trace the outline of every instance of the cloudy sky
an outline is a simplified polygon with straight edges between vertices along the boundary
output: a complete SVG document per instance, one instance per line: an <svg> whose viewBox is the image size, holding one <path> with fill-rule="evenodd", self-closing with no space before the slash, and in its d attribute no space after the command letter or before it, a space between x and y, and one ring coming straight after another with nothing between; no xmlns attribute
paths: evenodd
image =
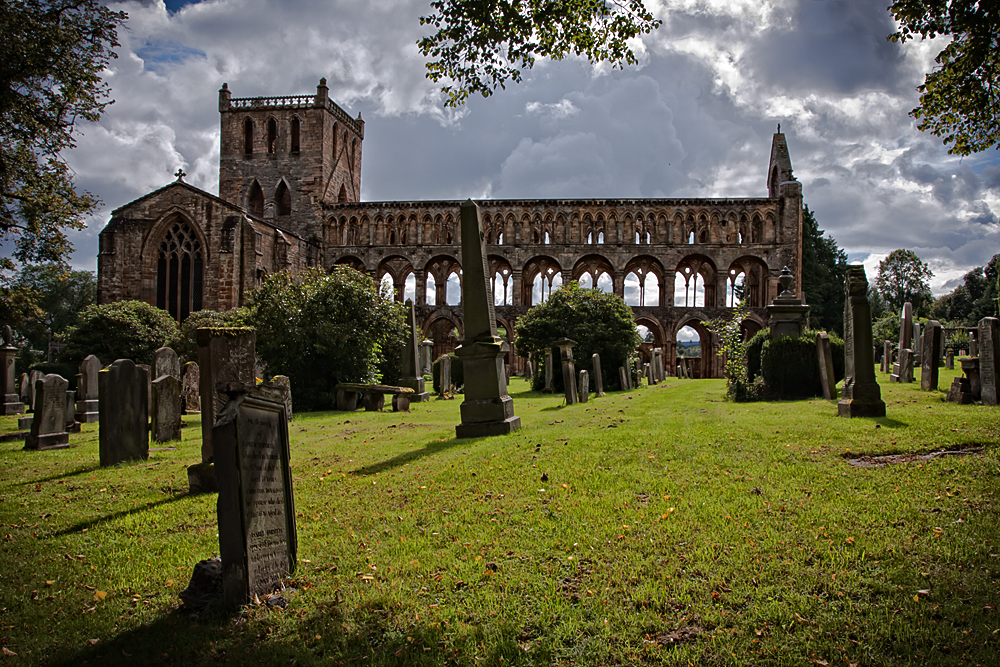
<svg viewBox="0 0 1000 667"><path fill-rule="evenodd" d="M313 93L320 77L327 77L331 97L351 114L365 118L362 199L669 197L764 196L771 136L780 121L807 205L852 260L871 266L895 248L911 248L935 270L934 292L949 292L965 272L1000 252L1000 151L963 159L951 157L937 138L919 133L907 112L917 104L916 89L942 43L918 43L901 47L884 39L895 29L884 0L646 0L664 26L635 44L641 65L621 71L575 59L538 63L521 83L457 112L444 110L439 92L427 81L415 41L424 34L418 17L430 12L429 0L209 0L198 2L136 0L109 4L130 14L118 57L106 75L116 101L99 124L88 126L68 158L81 186L100 197L105 206L74 239L76 268L96 269L97 236L111 210L173 180L172 173L182 166L190 183L217 193L219 141L217 91L226 81L235 97Z"/></svg>

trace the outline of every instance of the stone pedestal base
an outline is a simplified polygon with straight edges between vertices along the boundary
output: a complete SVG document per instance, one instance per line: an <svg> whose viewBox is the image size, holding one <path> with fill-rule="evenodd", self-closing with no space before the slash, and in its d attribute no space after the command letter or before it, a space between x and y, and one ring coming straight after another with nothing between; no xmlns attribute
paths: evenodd
<svg viewBox="0 0 1000 667"><path fill-rule="evenodd" d="M407 396L411 402L420 402L430 400L430 394L425 389L425 382L423 377L404 377L399 380L399 386L413 389L414 393Z"/></svg>
<svg viewBox="0 0 1000 667"><path fill-rule="evenodd" d="M189 466L187 470L189 482L190 494L209 493L214 493L218 492L218 488L215 475L214 467L214 463L203 463L205 462Z"/></svg>
<svg viewBox="0 0 1000 667"><path fill-rule="evenodd" d="M75 409L76 412L75 417L76 421L83 423L95 423L99 421L99 400L80 400L76 402Z"/></svg>
<svg viewBox="0 0 1000 667"><path fill-rule="evenodd" d="M37 450L39 451L69 448L68 435L67 431L36 436L29 434L25 437L25 450Z"/></svg>
<svg viewBox="0 0 1000 667"><path fill-rule="evenodd" d="M520 428L520 418L513 415L513 400L507 393L506 381L502 371L502 353L499 337L489 341L464 342L455 352L463 360L465 383L465 399L460 407L462 423L456 426L456 435L460 438L468 438L507 434Z"/></svg>
<svg viewBox="0 0 1000 667"><path fill-rule="evenodd" d="M33 415L27 415L18 418L18 430L29 430L33 422Z"/></svg>
<svg viewBox="0 0 1000 667"><path fill-rule="evenodd" d="M15 415L23 413L25 408L24 403L20 402L17 394L8 394L4 396L4 401L0 410L0 414L7 416L11 415Z"/></svg>
<svg viewBox="0 0 1000 667"><path fill-rule="evenodd" d="M513 414L513 400L509 395L494 399L465 400L460 407L462 418L462 423L456 426L456 434L458 438L473 438L508 434L520 428L520 418Z"/></svg>
<svg viewBox="0 0 1000 667"><path fill-rule="evenodd" d="M838 412L841 417L882 417L886 416L886 407L884 401L881 400L879 391L877 385L875 385L875 396L857 396L859 389L853 388L852 397L842 399L838 404Z"/></svg>

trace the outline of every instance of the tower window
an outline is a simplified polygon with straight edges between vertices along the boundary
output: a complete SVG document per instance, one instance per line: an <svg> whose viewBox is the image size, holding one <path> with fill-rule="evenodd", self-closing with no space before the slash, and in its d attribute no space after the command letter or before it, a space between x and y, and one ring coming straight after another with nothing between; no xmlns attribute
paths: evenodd
<svg viewBox="0 0 1000 667"><path fill-rule="evenodd" d="M250 118L246 118L244 121L244 152L247 156L253 153L254 125L254 121Z"/></svg>
<svg viewBox="0 0 1000 667"><path fill-rule="evenodd" d="M298 118L292 118L290 125L291 145L290 149L292 153L298 153L300 150L300 122Z"/></svg>
<svg viewBox="0 0 1000 667"><path fill-rule="evenodd" d="M255 180L249 191L247 208L250 214L259 218L263 218L264 208L264 195L260 184Z"/></svg>
<svg viewBox="0 0 1000 667"><path fill-rule="evenodd" d="M203 282L203 253L199 239L189 225L184 222L178 222L169 230L160 246L157 264L157 307L167 311L176 319L183 321L192 312L202 310Z"/></svg>
<svg viewBox="0 0 1000 667"><path fill-rule="evenodd" d="M276 211L278 216L286 216L291 214L291 208L290 191L284 181L281 181L277 189L275 197Z"/></svg>
<svg viewBox="0 0 1000 667"><path fill-rule="evenodd" d="M348 197L346 188L346 184L342 184L338 196L338 203L343 203L348 201Z"/></svg>
<svg viewBox="0 0 1000 667"><path fill-rule="evenodd" d="M275 151L275 149L277 134L277 124L276 119L272 118L267 121L267 153L272 155Z"/></svg>

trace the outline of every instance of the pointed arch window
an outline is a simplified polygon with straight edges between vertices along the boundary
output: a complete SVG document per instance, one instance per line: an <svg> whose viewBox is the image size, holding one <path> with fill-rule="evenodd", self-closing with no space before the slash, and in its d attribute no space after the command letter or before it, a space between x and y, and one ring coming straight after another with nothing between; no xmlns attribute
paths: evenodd
<svg viewBox="0 0 1000 667"><path fill-rule="evenodd" d="M277 129L277 122L273 117L267 120L267 154L274 154L276 149Z"/></svg>
<svg viewBox="0 0 1000 667"><path fill-rule="evenodd" d="M300 120L295 116L290 123L290 151L293 153L299 153L300 149Z"/></svg>
<svg viewBox="0 0 1000 667"><path fill-rule="evenodd" d="M264 208L264 193L259 183L255 180L250 189L248 196L247 208L249 213L259 218L263 218Z"/></svg>
<svg viewBox="0 0 1000 667"><path fill-rule="evenodd" d="M346 184L342 184L338 194L338 203L344 203L348 201L348 197L346 188Z"/></svg>
<svg viewBox="0 0 1000 667"><path fill-rule="evenodd" d="M204 256L200 241L191 227L186 222L180 221L173 225L160 245L157 263L157 307L168 311L177 321L183 321L191 313L202 309L203 289Z"/></svg>
<svg viewBox="0 0 1000 667"><path fill-rule="evenodd" d="M291 202L289 189L283 180L278 185L275 196L275 202L276 212L278 216L287 216L291 214Z"/></svg>
<svg viewBox="0 0 1000 667"><path fill-rule="evenodd" d="M252 118L246 118L243 125L244 137L244 152L247 156L253 153L254 133L254 122Z"/></svg>

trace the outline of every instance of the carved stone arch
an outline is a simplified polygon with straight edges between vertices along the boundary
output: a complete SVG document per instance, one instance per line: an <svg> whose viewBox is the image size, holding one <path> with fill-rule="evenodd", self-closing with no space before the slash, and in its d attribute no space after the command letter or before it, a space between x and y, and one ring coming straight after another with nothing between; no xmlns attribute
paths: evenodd
<svg viewBox="0 0 1000 667"><path fill-rule="evenodd" d="M580 229L581 235L580 242L581 244L596 243L596 231L594 221L590 212L586 212L582 217Z"/></svg>
<svg viewBox="0 0 1000 667"><path fill-rule="evenodd" d="M713 210L710 214L709 219L710 239L712 243L721 243L724 239L721 222L722 219L718 211Z"/></svg>
<svg viewBox="0 0 1000 667"><path fill-rule="evenodd" d="M424 335L431 339L434 344L432 355L435 360L445 354L453 352L459 341L464 338L464 323L449 310L439 309L428 315L422 328Z"/></svg>
<svg viewBox="0 0 1000 667"><path fill-rule="evenodd" d="M263 220L265 210L266 200L262 186L255 177L247 185L242 197L245 209L250 215Z"/></svg>
<svg viewBox="0 0 1000 667"><path fill-rule="evenodd" d="M677 334L685 327L690 327L698 333L702 350L700 360L694 367L695 378L713 378L716 374L716 369L714 349L714 338L703 323L708 319L705 313L700 311L694 311L679 320L672 333L674 343L676 348ZM673 364L677 364L676 354Z"/></svg>
<svg viewBox="0 0 1000 667"><path fill-rule="evenodd" d="M684 216L679 211L674 214L672 222L673 236L673 242L678 245L683 244L687 244L688 240L685 231L686 229Z"/></svg>
<svg viewBox="0 0 1000 667"><path fill-rule="evenodd" d="M758 212L754 212L751 219L750 226L750 242L753 244L759 244L763 243L763 236L764 232L763 225L763 220Z"/></svg>
<svg viewBox="0 0 1000 667"><path fill-rule="evenodd" d="M746 212L741 212L739 220L739 225L738 229L739 233L739 245L746 245L750 243L750 222Z"/></svg>
<svg viewBox="0 0 1000 667"><path fill-rule="evenodd" d="M763 243L776 243L775 228L775 223L773 214L771 212L767 212L764 217L763 232Z"/></svg>
<svg viewBox="0 0 1000 667"><path fill-rule="evenodd" d="M403 294L403 285L408 275L414 272L410 260L402 256L394 255L384 259L378 264L375 274L376 284L380 286L385 275L389 275L393 283L395 298L396 301L401 302Z"/></svg>
<svg viewBox="0 0 1000 667"><path fill-rule="evenodd" d="M704 301L705 307L715 307L717 303L717 268L713 260L702 254L693 254L685 257L678 264L675 270L675 275L680 275L684 282L685 287L695 287L696 276L701 279L704 290ZM695 302L695 296L693 292L687 300L689 308Z"/></svg>
<svg viewBox="0 0 1000 667"><path fill-rule="evenodd" d="M703 244L712 243L711 235L708 216L705 211L700 211L697 217L696 230L696 243Z"/></svg>
<svg viewBox="0 0 1000 667"><path fill-rule="evenodd" d="M636 326L642 325L648 328L653 335L653 339L652 345L658 347L664 345L667 341L666 333L662 324L657 318L649 316L639 315L634 318Z"/></svg>
<svg viewBox="0 0 1000 667"><path fill-rule="evenodd" d="M581 218L578 212L574 211L570 217L568 234L567 239L567 244L577 244L582 243L581 236Z"/></svg>
<svg viewBox="0 0 1000 667"><path fill-rule="evenodd" d="M740 324L740 328L743 334L743 341L746 342L761 330L767 327L767 324L759 314L750 312L747 316Z"/></svg>
<svg viewBox="0 0 1000 667"><path fill-rule="evenodd" d="M612 284L612 292L614 289L616 274L614 266L607 258L602 255L596 254L589 254L579 259L574 266L571 274L572 280L580 282L584 276L590 276L590 287L594 288L598 288L598 283L602 274L607 274L611 280Z"/></svg>
<svg viewBox="0 0 1000 667"><path fill-rule="evenodd" d="M292 211L291 190L283 176L276 187L274 195L274 202L275 212L277 216L290 216Z"/></svg>
<svg viewBox="0 0 1000 667"><path fill-rule="evenodd" d="M278 146L278 134L279 124L277 118L270 114L265 121L265 152L268 154L276 154Z"/></svg>
<svg viewBox="0 0 1000 667"><path fill-rule="evenodd" d="M205 234L198 224L184 211L177 207L171 207L153 226L145 240L141 255L143 282L148 282L154 305L169 312L177 321L183 321L191 313L203 308L205 278L209 264L209 248Z"/></svg>
<svg viewBox="0 0 1000 667"><path fill-rule="evenodd" d="M301 151L301 130L303 123L302 118L297 114L293 114L289 121L289 153L296 154Z"/></svg>
<svg viewBox="0 0 1000 667"><path fill-rule="evenodd" d="M743 284L744 300L750 308L762 308L768 305L767 301L770 285L770 270L766 263L758 257L746 255L735 259L729 267L727 280L732 281L741 273L745 276Z"/></svg>
<svg viewBox="0 0 1000 667"><path fill-rule="evenodd" d="M493 244L495 243L496 235L491 214L488 212L484 212L482 216L482 222L484 234L484 240L487 245Z"/></svg>
<svg viewBox="0 0 1000 667"><path fill-rule="evenodd" d="M546 285L551 289L557 275L561 285L562 270L557 260L550 256L538 255L528 260L524 265L522 271L522 279L520 287L521 293L520 304L525 305L532 305L532 288L536 276L542 275Z"/></svg>
<svg viewBox="0 0 1000 667"><path fill-rule="evenodd" d="M517 235L516 225L516 221L515 217L512 213L508 213L505 217L503 222L504 228L504 237L505 244L514 244L522 241L521 237Z"/></svg>
<svg viewBox="0 0 1000 667"><path fill-rule="evenodd" d="M565 245L570 243L569 234L569 229L566 223L565 217L561 212L557 213L553 222L553 226L555 231L555 242Z"/></svg>
<svg viewBox="0 0 1000 667"><path fill-rule="evenodd" d="M624 286L630 274L635 274L639 281L639 296L638 303L633 305L646 306L653 305L650 293L646 291L647 276L652 275L656 276L657 290L655 294L657 307L667 305L665 294L665 288L667 283L664 268L660 260L650 255L638 255L629 260L622 271L623 278L622 282L624 295Z"/></svg>
<svg viewBox="0 0 1000 667"><path fill-rule="evenodd" d="M403 245L415 245L420 237L418 232L419 224L416 214L411 213L408 217L402 231L400 242Z"/></svg>
<svg viewBox="0 0 1000 667"><path fill-rule="evenodd" d="M622 228L623 242L627 244L641 244L642 240L641 227L641 223L634 219L630 211L625 213L622 223Z"/></svg>
<svg viewBox="0 0 1000 667"><path fill-rule="evenodd" d="M369 245L371 220L367 214L363 214L358 225L357 231L353 238L353 245L360 246Z"/></svg>
<svg viewBox="0 0 1000 667"><path fill-rule="evenodd" d="M451 245L456 243L460 240L456 232L454 219L452 213L447 213L444 218L444 240L447 245Z"/></svg>
<svg viewBox="0 0 1000 667"><path fill-rule="evenodd" d="M487 256L488 268L488 275L492 294L494 295L494 304L506 306L515 305L514 292L516 288L513 275L513 268L505 256L491 254ZM501 296L498 304L497 296Z"/></svg>

